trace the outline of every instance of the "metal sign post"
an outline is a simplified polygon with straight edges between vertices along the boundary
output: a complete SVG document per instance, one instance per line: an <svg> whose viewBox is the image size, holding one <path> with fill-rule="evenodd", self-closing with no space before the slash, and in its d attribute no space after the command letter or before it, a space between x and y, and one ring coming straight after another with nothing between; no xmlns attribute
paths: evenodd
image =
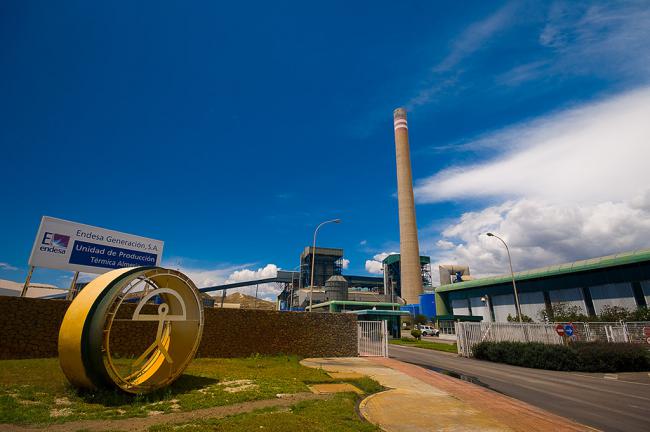
<svg viewBox="0 0 650 432"><path fill-rule="evenodd" d="M21 294L21 297L25 297L27 293L33 272L35 267L34 266L30 266Z"/></svg>
<svg viewBox="0 0 650 432"><path fill-rule="evenodd" d="M76 284L79 274L78 270L77 272L76 270L72 279L66 298L66 300L73 300L76 295Z"/></svg>

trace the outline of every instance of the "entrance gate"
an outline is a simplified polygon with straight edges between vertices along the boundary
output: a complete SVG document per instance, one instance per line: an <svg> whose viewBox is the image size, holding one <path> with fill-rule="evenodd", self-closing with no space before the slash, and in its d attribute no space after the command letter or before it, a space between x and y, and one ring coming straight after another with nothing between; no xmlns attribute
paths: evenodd
<svg viewBox="0 0 650 432"><path fill-rule="evenodd" d="M359 356L363 356L388 357L388 337L387 322L383 320L379 321L358 321L358 348Z"/></svg>

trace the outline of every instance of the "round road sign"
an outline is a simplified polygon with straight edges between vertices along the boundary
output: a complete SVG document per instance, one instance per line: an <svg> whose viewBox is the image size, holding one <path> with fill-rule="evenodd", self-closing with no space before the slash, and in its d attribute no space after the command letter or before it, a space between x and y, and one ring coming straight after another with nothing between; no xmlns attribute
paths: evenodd
<svg viewBox="0 0 650 432"><path fill-rule="evenodd" d="M559 336L564 336L565 332L564 326L562 324L558 324L555 328L556 331Z"/></svg>
<svg viewBox="0 0 650 432"><path fill-rule="evenodd" d="M568 324L564 326L564 333L569 337L573 336L574 332L574 327L570 324Z"/></svg>

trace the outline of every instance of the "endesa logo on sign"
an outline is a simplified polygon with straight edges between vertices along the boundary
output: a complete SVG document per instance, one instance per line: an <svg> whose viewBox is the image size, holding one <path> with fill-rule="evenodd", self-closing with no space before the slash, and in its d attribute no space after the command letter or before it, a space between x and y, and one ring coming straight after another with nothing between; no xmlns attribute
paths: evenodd
<svg viewBox="0 0 650 432"><path fill-rule="evenodd" d="M40 250L44 252L48 252L58 254L65 254L69 243L70 237L66 235L58 234L49 232L45 232L41 242Z"/></svg>

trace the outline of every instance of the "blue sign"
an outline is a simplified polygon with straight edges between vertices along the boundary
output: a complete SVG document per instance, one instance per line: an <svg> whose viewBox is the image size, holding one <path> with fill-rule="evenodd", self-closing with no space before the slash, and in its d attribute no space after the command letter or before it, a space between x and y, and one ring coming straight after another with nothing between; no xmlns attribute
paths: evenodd
<svg viewBox="0 0 650 432"><path fill-rule="evenodd" d="M572 325L568 324L567 323L564 327L565 336L572 337L574 333L574 328Z"/></svg>
<svg viewBox="0 0 650 432"><path fill-rule="evenodd" d="M87 266L100 267L114 269L127 267L146 266L155 266L157 256L154 254L110 246L80 241L76 240L74 244L69 263Z"/></svg>

